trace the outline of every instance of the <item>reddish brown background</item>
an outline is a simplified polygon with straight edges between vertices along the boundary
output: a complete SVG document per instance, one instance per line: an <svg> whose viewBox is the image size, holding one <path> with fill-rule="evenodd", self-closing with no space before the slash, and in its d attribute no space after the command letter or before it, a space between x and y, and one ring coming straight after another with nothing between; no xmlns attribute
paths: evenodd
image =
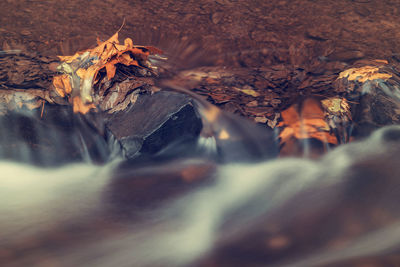
<svg viewBox="0 0 400 267"><path fill-rule="evenodd" d="M379 58L396 56L400 53L397 40L400 36L400 18L399 14L400 2L393 0L303 0L237 1L229 0L207 1L148 1L106 0L86 1L80 0L70 1L66 0L54 1L21 1L8 0L0 2L0 48L6 49L20 47L48 54L60 54L60 45L66 50L73 50L93 42L95 37L106 38L114 33L125 18L126 24L120 34L133 37L134 41L140 39L151 40L160 35L167 36L171 39L202 39L206 46L210 45L222 53L249 52L239 60L235 61L244 66L257 66L285 62L296 65L307 59L306 55L311 51L312 56L328 56L334 59L346 60L356 57L370 57Z"/></svg>

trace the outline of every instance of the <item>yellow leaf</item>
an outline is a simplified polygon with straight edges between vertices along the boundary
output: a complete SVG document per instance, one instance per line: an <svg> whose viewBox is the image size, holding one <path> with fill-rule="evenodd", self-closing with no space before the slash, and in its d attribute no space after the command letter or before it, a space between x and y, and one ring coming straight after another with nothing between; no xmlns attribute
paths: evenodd
<svg viewBox="0 0 400 267"><path fill-rule="evenodd" d="M260 94L254 90L253 89L249 89L235 88L236 90L248 95L255 97L261 96L260 95Z"/></svg>
<svg viewBox="0 0 400 267"><path fill-rule="evenodd" d="M341 114L348 114L350 111L350 107L347 101L343 98L331 97L332 98L328 98L321 101L322 106L326 109L329 113L338 115Z"/></svg>
<svg viewBox="0 0 400 267"><path fill-rule="evenodd" d="M133 48L133 42L131 38L127 38L124 40L124 44L126 48Z"/></svg>
<svg viewBox="0 0 400 267"><path fill-rule="evenodd" d="M374 80L379 79L386 80L392 77L392 75L391 74L383 73L379 73L379 67L369 66L363 66L365 67L355 68L351 68L344 71L340 73L338 79L346 78L351 81L355 80L362 83L368 80Z"/></svg>

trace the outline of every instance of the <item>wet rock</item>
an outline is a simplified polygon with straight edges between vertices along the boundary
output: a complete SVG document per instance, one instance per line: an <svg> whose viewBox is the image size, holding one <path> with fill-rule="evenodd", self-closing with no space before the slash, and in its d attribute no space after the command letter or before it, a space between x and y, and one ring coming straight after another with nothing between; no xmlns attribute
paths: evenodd
<svg viewBox="0 0 400 267"><path fill-rule="evenodd" d="M353 122L355 124L353 132L355 137L363 137L367 136L373 131L387 125L400 124L400 117L399 76L396 70L397 64L393 62L389 64L384 61L374 60L376 61L364 61L354 64L354 68L349 69L354 71L353 77L342 77L336 81L336 90L339 91L342 87L346 92L346 98L352 103L351 107Z"/></svg>
<svg viewBox="0 0 400 267"><path fill-rule="evenodd" d="M56 105L45 105L43 113L41 115L41 109L27 110L29 109L22 109L10 111L0 117L0 127L5 130L0 132L0 158L43 166L56 166L68 163L86 161L100 163L104 162L109 159L110 151L106 139L93 124L82 116L74 114L71 107Z"/></svg>
<svg viewBox="0 0 400 267"><path fill-rule="evenodd" d="M106 115L106 127L110 132L120 143L125 156L128 158L133 158L145 154L154 154L172 143L187 140L195 140L198 136L202 127L202 123L200 118L196 113L190 98L184 95L170 92L158 92L152 95L148 94L141 94L133 105L124 111L110 115Z"/></svg>
<svg viewBox="0 0 400 267"><path fill-rule="evenodd" d="M375 130L386 125L400 124L400 101L397 99L384 93L379 87L376 87L370 94L362 96L356 110L354 120L358 122L355 133L359 137L367 136Z"/></svg>
<svg viewBox="0 0 400 267"><path fill-rule="evenodd" d="M105 119L100 113L93 112L88 114L74 114L70 106L45 104L42 115L41 107L31 110L24 108L8 111L0 117L0 125L5 131L0 131L0 158L7 159L44 166L54 166L72 162L80 162L84 161L103 163L113 157L113 154L122 152L127 158L133 158L142 155L153 155L169 145L181 142L188 142L196 140L202 128L202 123L195 110L190 98L184 95L168 92L159 92L152 95L148 94L141 94L135 103L125 110L112 114L108 114Z"/></svg>

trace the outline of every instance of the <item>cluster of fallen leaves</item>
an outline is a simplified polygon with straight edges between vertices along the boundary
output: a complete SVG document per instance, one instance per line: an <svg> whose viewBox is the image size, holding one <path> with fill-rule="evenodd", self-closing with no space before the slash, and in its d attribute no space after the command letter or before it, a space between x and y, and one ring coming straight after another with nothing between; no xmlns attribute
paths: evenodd
<svg viewBox="0 0 400 267"><path fill-rule="evenodd" d="M368 65L357 68L350 68L340 73L337 79L341 79L346 78L350 81L357 81L361 83L363 83L367 81L371 81L380 79L385 81L392 77L392 75L388 73L383 73L380 71L382 67L389 63L385 60L374 60L373 63L375 63L374 66Z"/></svg>
<svg viewBox="0 0 400 267"><path fill-rule="evenodd" d="M197 94L205 96L211 102L221 108L229 112L237 114L253 120L259 123L267 123L273 128L276 124L276 120L280 114L273 109L278 107L281 103L282 95L274 92L270 89L265 90L268 82L262 76L259 72L252 69L245 68L237 69L225 69L223 70L219 67L203 67L182 72L175 78L174 82L180 84L182 87L189 88Z"/></svg>
<svg viewBox="0 0 400 267"><path fill-rule="evenodd" d="M152 46L135 46L130 38L125 39L124 44L120 44L118 38L118 32L104 42L98 41L98 46L94 48L79 52L71 56L59 56L61 63L58 67L58 71L64 73L53 78L53 86L55 91L60 97L68 99L69 103L73 105L74 112L86 113L90 110L100 105L106 95L96 95L96 88L100 87L99 81L104 83L111 81L115 76L117 71L120 66L133 67L142 71L142 73L153 73L154 69L148 61L148 55L162 54L162 51ZM124 92L126 97L129 92Z"/></svg>

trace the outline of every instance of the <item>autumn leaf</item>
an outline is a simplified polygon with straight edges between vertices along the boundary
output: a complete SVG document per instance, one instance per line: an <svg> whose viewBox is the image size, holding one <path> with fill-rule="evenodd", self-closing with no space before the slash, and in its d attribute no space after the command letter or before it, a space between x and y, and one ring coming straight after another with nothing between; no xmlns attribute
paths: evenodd
<svg viewBox="0 0 400 267"><path fill-rule="evenodd" d="M74 97L73 98L73 112L76 113L80 113L85 114L90 111L90 110L95 108L94 104L93 103L89 104L83 103L80 97L76 96Z"/></svg>
<svg viewBox="0 0 400 267"><path fill-rule="evenodd" d="M332 98L323 99L321 102L322 106L331 114L336 115L344 115L346 114L351 117L350 108L349 104L345 98L331 97Z"/></svg>
<svg viewBox="0 0 400 267"><path fill-rule="evenodd" d="M340 73L338 79L341 79L346 78L350 81L351 81L355 80L361 83L363 83L369 80L374 80L381 79L386 81L388 79L392 77L392 75L387 73L379 73L380 67L372 66L362 66L364 67L356 68L351 68L344 71Z"/></svg>
<svg viewBox="0 0 400 267"><path fill-rule="evenodd" d="M282 128L279 136L282 145L292 138L301 139L315 138L325 143L337 144L337 139L334 135L330 133L330 127L326 121L324 112L319 103L313 99L306 99L302 104L302 108L300 114L298 111L298 105L294 105L281 112L282 121L277 126Z"/></svg>
<svg viewBox="0 0 400 267"><path fill-rule="evenodd" d="M254 90L249 86L248 87L242 88L237 88L235 87L236 90L245 94L248 95L255 97L261 96L260 95L260 94Z"/></svg>
<svg viewBox="0 0 400 267"><path fill-rule="evenodd" d="M69 80L69 76L66 74L62 75L53 77L53 84L54 88L58 95L62 96L63 98L66 94L71 93L71 85Z"/></svg>
<svg viewBox="0 0 400 267"><path fill-rule="evenodd" d="M103 42L98 41L98 46L94 48L78 52L74 55L70 56L58 56L62 62L58 69L65 74L53 77L53 83L54 89L59 96L68 98L70 103L74 106L74 111L77 112L85 113L96 106L93 102L93 97L94 93L93 86L98 82L100 73L104 71L108 80L111 81L115 76L118 69L118 64L140 68L147 69L151 72L152 70L150 63L148 61L148 56L155 54L162 54L162 51L154 47L148 46L135 46L131 38L126 38L123 44L119 44L118 33L117 32L107 40Z"/></svg>

